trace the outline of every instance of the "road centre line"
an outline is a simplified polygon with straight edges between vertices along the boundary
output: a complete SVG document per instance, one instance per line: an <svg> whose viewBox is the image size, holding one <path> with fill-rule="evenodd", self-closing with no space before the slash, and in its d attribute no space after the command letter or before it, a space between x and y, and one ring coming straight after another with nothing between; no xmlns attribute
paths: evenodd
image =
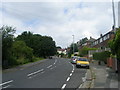
<svg viewBox="0 0 120 90"><path fill-rule="evenodd" d="M66 84L64 84L61 89L64 89L66 86Z"/></svg>
<svg viewBox="0 0 120 90"><path fill-rule="evenodd" d="M70 77L68 77L66 81L69 81L70 79Z"/></svg>
<svg viewBox="0 0 120 90"><path fill-rule="evenodd" d="M13 80L11 80L6 82L5 82L1 84L0 85L0 86L13 82Z"/></svg>
<svg viewBox="0 0 120 90"><path fill-rule="evenodd" d="M12 85L8 85L4 87L2 87L3 89L6 88L10 87Z"/></svg>
<svg viewBox="0 0 120 90"><path fill-rule="evenodd" d="M72 73L70 73L70 76L72 76Z"/></svg>
<svg viewBox="0 0 120 90"><path fill-rule="evenodd" d="M52 67L52 65L51 65L46 68L48 68Z"/></svg>
<svg viewBox="0 0 120 90"><path fill-rule="evenodd" d="M44 70L45 69L40 69L42 70L39 70L35 72L29 74L26 76L30 76L40 72Z"/></svg>

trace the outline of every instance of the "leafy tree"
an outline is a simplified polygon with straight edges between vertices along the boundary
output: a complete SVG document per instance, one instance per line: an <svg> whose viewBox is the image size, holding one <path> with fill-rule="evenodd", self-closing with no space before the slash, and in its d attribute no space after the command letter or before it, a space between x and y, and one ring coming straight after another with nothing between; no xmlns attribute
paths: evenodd
<svg viewBox="0 0 120 90"><path fill-rule="evenodd" d="M76 43L73 44L73 43L70 45L70 53L73 54L73 46L74 44L74 52L78 52L78 48Z"/></svg>
<svg viewBox="0 0 120 90"><path fill-rule="evenodd" d="M14 60L14 57L11 56L12 52L11 54L11 49L13 42L14 36L15 30L16 32L15 28L14 28L10 26L2 26L0 29L2 32L2 60L3 60L2 62L3 68L7 67L5 68L10 67L8 66L12 64L12 62L11 64L12 60Z"/></svg>
<svg viewBox="0 0 120 90"><path fill-rule="evenodd" d="M120 64L120 28L117 28L117 31L116 31L114 39L109 42L109 45L111 49L112 53L112 54L117 56L117 65L119 73L120 71L120 66L119 68ZM119 79L119 81L120 81L120 80Z"/></svg>
<svg viewBox="0 0 120 90"><path fill-rule="evenodd" d="M103 51L105 52L101 52L95 53L93 55L93 59L101 61L105 61L103 62L107 63L107 58L110 57L111 52L107 51Z"/></svg>
<svg viewBox="0 0 120 90"><path fill-rule="evenodd" d="M16 59L18 63L18 64L22 64L27 62L31 62L33 57L33 51L30 47L26 46L26 45L24 41L16 41L13 43L12 52L13 50L13 55Z"/></svg>
<svg viewBox="0 0 120 90"><path fill-rule="evenodd" d="M84 44L84 42L85 44L88 39L87 37L84 38L80 40L80 45Z"/></svg>
<svg viewBox="0 0 120 90"><path fill-rule="evenodd" d="M88 55L88 51L91 50L96 50L98 48L89 48L85 46L80 50L79 49L79 54L80 56L84 56Z"/></svg>
<svg viewBox="0 0 120 90"><path fill-rule="evenodd" d="M51 37L46 36L42 36L38 34L34 34L30 32L25 32L27 31L24 32L20 35L18 36L16 40L21 40L25 42L27 46L31 47L33 50L34 55L38 57L45 57L56 54L56 48L55 43Z"/></svg>

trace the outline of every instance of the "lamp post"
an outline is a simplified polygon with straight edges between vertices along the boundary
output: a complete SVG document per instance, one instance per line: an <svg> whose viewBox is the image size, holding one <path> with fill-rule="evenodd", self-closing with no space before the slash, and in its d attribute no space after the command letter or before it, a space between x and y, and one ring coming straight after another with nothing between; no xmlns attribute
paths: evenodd
<svg viewBox="0 0 120 90"><path fill-rule="evenodd" d="M73 56L74 54L74 35L72 35L73 37Z"/></svg>

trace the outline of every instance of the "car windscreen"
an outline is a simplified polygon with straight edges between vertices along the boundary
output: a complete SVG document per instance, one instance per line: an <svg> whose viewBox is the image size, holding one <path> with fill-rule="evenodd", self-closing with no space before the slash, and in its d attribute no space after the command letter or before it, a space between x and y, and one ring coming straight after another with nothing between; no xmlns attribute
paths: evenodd
<svg viewBox="0 0 120 90"><path fill-rule="evenodd" d="M78 58L78 61L88 61L88 59L82 58Z"/></svg>
<svg viewBox="0 0 120 90"><path fill-rule="evenodd" d="M72 57L72 59L76 59L78 57Z"/></svg>

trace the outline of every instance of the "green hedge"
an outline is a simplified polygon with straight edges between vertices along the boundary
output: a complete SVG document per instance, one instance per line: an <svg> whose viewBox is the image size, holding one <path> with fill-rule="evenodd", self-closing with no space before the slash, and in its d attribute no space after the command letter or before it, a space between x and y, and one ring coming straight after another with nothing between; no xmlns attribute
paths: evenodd
<svg viewBox="0 0 120 90"><path fill-rule="evenodd" d="M93 59L101 61L105 61L103 62L107 63L107 58L110 57L111 52L107 51L103 51L105 52L101 52L95 53L93 55Z"/></svg>

